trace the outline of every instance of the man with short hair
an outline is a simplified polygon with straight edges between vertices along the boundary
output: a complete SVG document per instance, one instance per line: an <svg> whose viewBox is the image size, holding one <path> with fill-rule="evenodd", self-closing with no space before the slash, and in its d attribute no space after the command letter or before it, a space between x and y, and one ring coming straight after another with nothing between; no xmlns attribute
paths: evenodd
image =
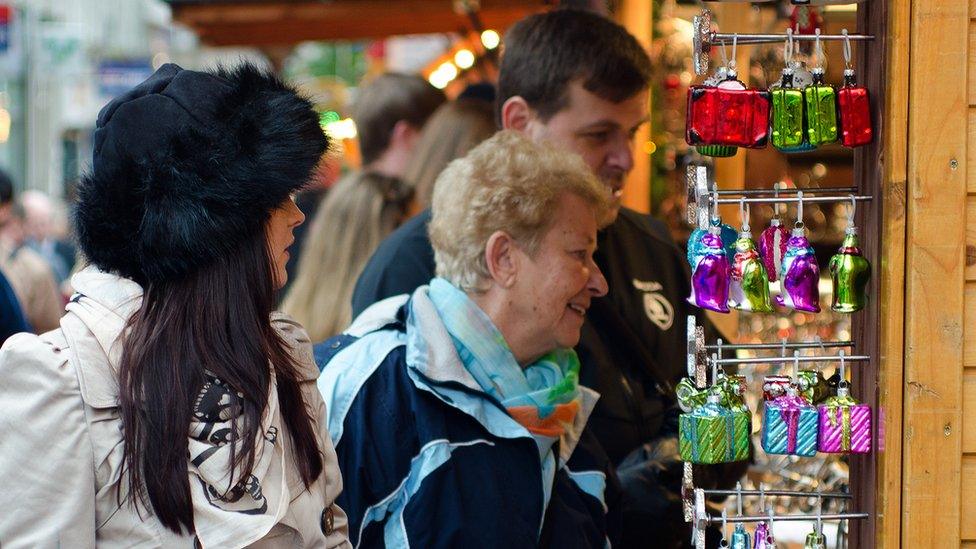
<svg viewBox="0 0 976 549"><path fill-rule="evenodd" d="M652 538L654 547L679 547L688 540L680 502L681 465L677 458L675 384L686 372L686 317L696 312L686 301L690 277L683 256L660 221L620 206L625 177L634 166L633 141L637 129L648 120L650 60L640 44L621 26L595 13L576 10L558 10L528 17L515 24L506 36L498 86L498 112L501 126L578 153L606 186L614 201L616 221L600 232L595 260L610 284L609 294L592 302L577 350L581 361L581 382L602 394L589 422L617 469L625 495L624 547L646 547ZM376 301L426 285L434 275L434 259L426 229L430 216L429 209L401 227L380 246L362 273L353 298L354 316Z"/></svg>
<svg viewBox="0 0 976 549"><path fill-rule="evenodd" d="M351 117L356 125L362 169L376 172L389 177L402 178L424 125L437 108L447 100L445 94L420 76L388 72L375 77L359 89L351 107ZM307 232L313 226L312 221L328 189L324 188L310 188L296 196L296 203L309 221L294 230L295 242L291 248L292 254L287 263L288 281L280 291L279 296L285 296L291 284L297 277L298 266Z"/></svg>

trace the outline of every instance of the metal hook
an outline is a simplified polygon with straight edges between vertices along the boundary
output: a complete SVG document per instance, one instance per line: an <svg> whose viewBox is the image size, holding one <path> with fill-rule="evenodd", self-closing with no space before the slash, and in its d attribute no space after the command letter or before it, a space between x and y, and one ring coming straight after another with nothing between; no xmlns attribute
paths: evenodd
<svg viewBox="0 0 976 549"><path fill-rule="evenodd" d="M765 490L764 483L760 482L759 485L759 491L760 509L762 509L766 507L765 502Z"/></svg>
<svg viewBox="0 0 976 549"><path fill-rule="evenodd" d="M736 483L737 512L737 516L742 516L743 511L742 496L742 488L741 481Z"/></svg>
<svg viewBox="0 0 976 549"><path fill-rule="evenodd" d="M851 41L846 27L842 32L844 42L843 43L843 52L845 61L845 65L847 69L852 69L852 62Z"/></svg>
<svg viewBox="0 0 976 549"><path fill-rule="evenodd" d="M740 212L741 228L742 232L749 232L750 230L749 217L750 219L750 209L749 205L745 202L745 198L744 196L740 198Z"/></svg>
<svg viewBox="0 0 976 549"><path fill-rule="evenodd" d="M818 497L817 504L816 531L819 539L823 537L823 526L822 511L823 499Z"/></svg>
<svg viewBox="0 0 976 549"><path fill-rule="evenodd" d="M738 34L734 32L732 40L732 54L727 66L731 73L735 73L736 69L736 58L737 48Z"/></svg>
<svg viewBox="0 0 976 549"><path fill-rule="evenodd" d="M785 337L781 339L781 357L784 358L786 357L787 339Z"/></svg>
<svg viewBox="0 0 976 549"><path fill-rule="evenodd" d="M797 191L797 218L795 224L795 228L804 228L803 217L803 207L804 209L803 200L803 191Z"/></svg>
<svg viewBox="0 0 976 549"><path fill-rule="evenodd" d="M713 221L717 221L721 219L718 212L718 204L719 196L717 190L712 192L712 213L711 217Z"/></svg>
<svg viewBox="0 0 976 549"><path fill-rule="evenodd" d="M799 370L799 351L794 351L794 359L792 375L792 384L797 387L799 382L798 376Z"/></svg>
<svg viewBox="0 0 976 549"><path fill-rule="evenodd" d="M846 384L846 376L845 353L843 350L839 350L839 357L840 361L839 368L840 378L837 386L841 386L841 384Z"/></svg>
<svg viewBox="0 0 976 549"><path fill-rule="evenodd" d="M856 199L854 194L850 194L851 205L848 216L848 226L849 228L854 226L854 219L857 205L856 204Z"/></svg>
<svg viewBox="0 0 976 549"><path fill-rule="evenodd" d="M722 511L722 524L721 528L722 534L722 544L719 546L727 546L728 532L727 510L723 508Z"/></svg>
<svg viewBox="0 0 976 549"><path fill-rule="evenodd" d="M787 28L787 36L784 42L784 68L791 70L792 68L791 64L793 59L794 49L793 32L792 28Z"/></svg>
<svg viewBox="0 0 976 549"><path fill-rule="evenodd" d="M821 29L816 27L815 32L815 39L814 50L817 57L817 67L821 68L823 67L824 55L823 49L820 36L821 36Z"/></svg>

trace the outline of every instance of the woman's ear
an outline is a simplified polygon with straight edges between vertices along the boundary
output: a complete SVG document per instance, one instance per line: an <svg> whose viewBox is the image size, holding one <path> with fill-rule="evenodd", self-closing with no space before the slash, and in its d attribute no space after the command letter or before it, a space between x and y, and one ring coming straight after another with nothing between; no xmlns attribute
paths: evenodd
<svg viewBox="0 0 976 549"><path fill-rule="evenodd" d="M489 238L485 246L485 258L488 271L494 283L503 288L510 288L515 282L517 278L519 261L517 255L517 244L509 234L503 231L496 231Z"/></svg>

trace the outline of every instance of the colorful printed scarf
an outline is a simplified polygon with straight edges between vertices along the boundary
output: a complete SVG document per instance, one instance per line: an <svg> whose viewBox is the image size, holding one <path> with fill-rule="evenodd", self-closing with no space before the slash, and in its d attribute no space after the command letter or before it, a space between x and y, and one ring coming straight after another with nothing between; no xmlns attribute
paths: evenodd
<svg viewBox="0 0 976 549"><path fill-rule="evenodd" d="M485 392L498 400L515 420L533 434L557 438L573 423L580 408L579 374L580 364L576 353L571 349L556 349L525 368L521 368L503 337L487 315L460 290L444 279L435 277L430 284L429 296L444 323L464 366Z"/></svg>

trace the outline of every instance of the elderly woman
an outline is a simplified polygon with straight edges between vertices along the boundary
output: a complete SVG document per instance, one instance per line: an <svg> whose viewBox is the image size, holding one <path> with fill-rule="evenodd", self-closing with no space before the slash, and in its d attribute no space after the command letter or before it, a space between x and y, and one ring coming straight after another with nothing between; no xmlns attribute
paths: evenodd
<svg viewBox="0 0 976 549"><path fill-rule="evenodd" d="M362 547L602 547L615 537L614 515L607 516L607 497L616 493L605 457L585 426L598 394L578 384L579 362L573 350L592 299L606 294L607 283L593 260L597 231L608 215L608 193L576 156L533 143L516 133L503 131L472 150L466 157L452 162L436 181L430 229L439 276L413 293L379 302L359 316L347 332L323 344L319 358L327 362L318 383L329 410L329 429L334 438L345 485L339 504L348 512L352 542Z"/></svg>

